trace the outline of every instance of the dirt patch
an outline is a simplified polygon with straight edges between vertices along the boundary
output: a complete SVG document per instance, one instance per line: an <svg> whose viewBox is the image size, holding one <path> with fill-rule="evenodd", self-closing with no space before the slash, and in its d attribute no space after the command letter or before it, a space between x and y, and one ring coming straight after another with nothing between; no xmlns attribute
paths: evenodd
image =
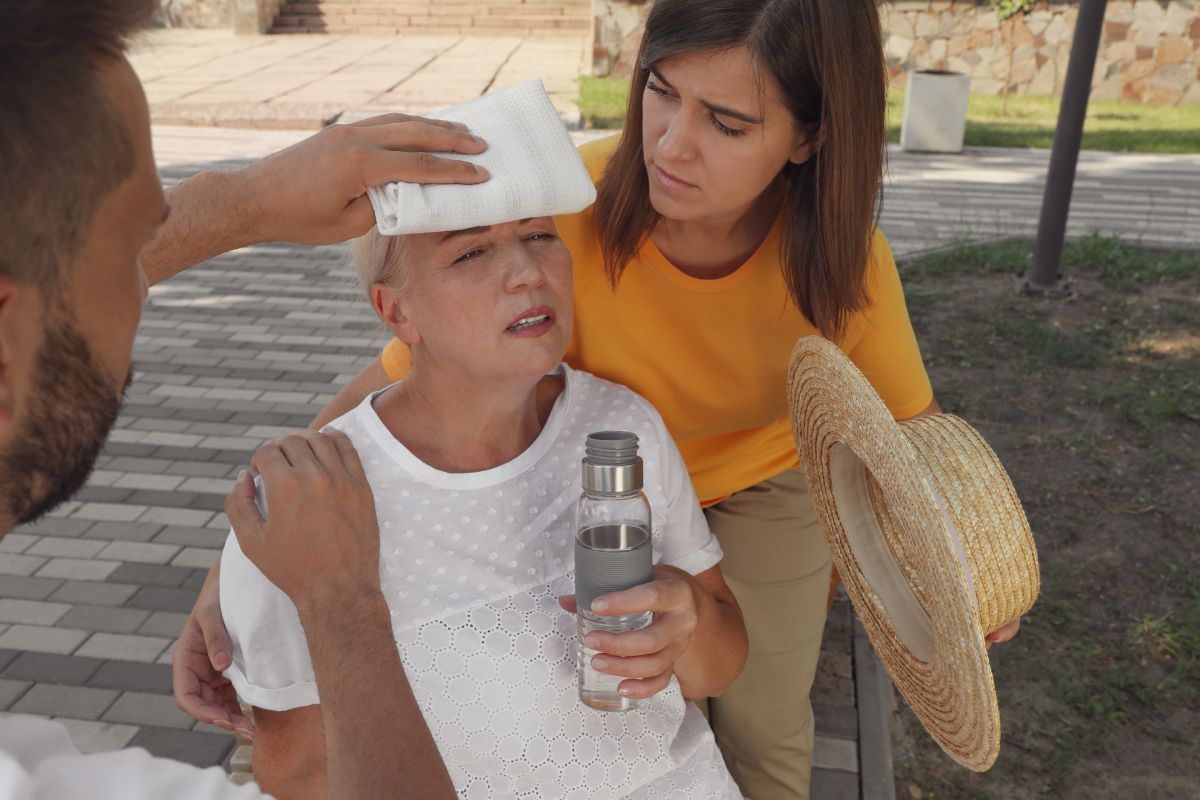
<svg viewBox="0 0 1200 800"><path fill-rule="evenodd" d="M902 267L911 311L939 402L977 427L1003 460L1023 501L1038 545L1043 578L1042 595L1013 642L993 648L992 661L1004 727L1000 759L991 771L977 776L944 756L905 707L893 718L898 798L1200 798L1200 509L1200 255L1153 254L1094 236L1068 251L1076 295L1068 300L1018 296L1011 273L1023 264L1028 242L966 248Z"/></svg>

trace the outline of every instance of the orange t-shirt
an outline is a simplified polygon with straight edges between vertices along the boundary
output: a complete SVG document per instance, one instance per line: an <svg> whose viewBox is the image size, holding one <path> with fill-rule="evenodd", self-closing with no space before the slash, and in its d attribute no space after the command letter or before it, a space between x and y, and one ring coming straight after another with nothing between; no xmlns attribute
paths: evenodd
<svg viewBox="0 0 1200 800"><path fill-rule="evenodd" d="M559 233L574 259L574 331L564 360L573 367L630 387L655 405L683 454L697 495L705 506L798 465L787 408L786 378L791 350L799 337L820 334L791 303L778 259L779 222L747 263L721 279L696 279L674 267L649 239L614 291L604 269L591 210L557 218ZM875 232L868 275L870 307L852 317L839 346L864 373L896 418L907 418L927 408L933 395L908 315L896 265L883 234ZM598 179L616 146L617 136L583 145L579 151L594 180ZM396 339L383 350L382 365L393 381L402 378L411 364L406 347Z"/></svg>

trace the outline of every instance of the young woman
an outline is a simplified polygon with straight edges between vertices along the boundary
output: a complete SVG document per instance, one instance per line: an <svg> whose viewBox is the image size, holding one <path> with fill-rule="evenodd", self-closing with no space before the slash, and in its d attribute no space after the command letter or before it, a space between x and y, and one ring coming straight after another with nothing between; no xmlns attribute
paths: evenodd
<svg viewBox="0 0 1200 800"><path fill-rule="evenodd" d="M757 800L808 797L814 722L808 697L818 660L830 574L830 557L799 470L785 408L785 378L791 348L800 336L820 334L837 343L862 370L899 420L938 410L908 316L896 266L884 237L874 227L884 159L886 81L876 0L658 0L647 19L623 134L580 149L598 187L598 202L587 212L558 220L560 234L575 258L575 329L565 362L636 390L659 410L682 453L709 523L725 551L724 574L744 612L751 648L743 675L709 708L718 743L743 792ZM367 393L403 376L409 362L405 347L395 342L341 393L321 419L327 420L353 406ZM224 641L209 592L198 603L189 638ZM996 642L1015 634L1016 621L992 634Z"/></svg>
<svg viewBox="0 0 1200 800"><path fill-rule="evenodd" d="M655 410L630 390L560 364L571 332L571 260L549 216L464 231L384 239L372 231L356 250L359 271L377 312L412 352L412 366L404 380L373 394L329 426L346 433L362 461L379 522L380 577L395 637L416 700L460 797L669 798L741 799L701 712L689 701L721 693L742 668L747 640L738 608L720 574L720 547L705 522L680 455ZM323 713L301 621L292 602L246 559L231 533L221 562L221 607L235 647L229 675L242 699L254 706L258 732L253 752L255 777L263 790L284 798L325 798ZM572 589L575 508L580 492L579 465L588 433L615 428L637 433L651 512L655 569L650 583L603 597L617 613L654 612L650 626L624 634L589 633L596 669L625 677L618 689L625 697L650 698L640 707L620 714L597 711L579 701L573 618L558 603Z"/></svg>

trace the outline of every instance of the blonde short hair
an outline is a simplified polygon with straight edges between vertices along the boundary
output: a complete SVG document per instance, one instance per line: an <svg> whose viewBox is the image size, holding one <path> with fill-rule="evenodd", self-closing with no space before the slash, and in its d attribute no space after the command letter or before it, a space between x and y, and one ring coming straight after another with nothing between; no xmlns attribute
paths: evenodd
<svg viewBox="0 0 1200 800"><path fill-rule="evenodd" d="M373 284L382 283L398 290L403 291L407 283L408 272L404 268L404 236L382 236L376 227L372 227L367 233L354 240L351 245L351 254L362 289L369 297Z"/></svg>

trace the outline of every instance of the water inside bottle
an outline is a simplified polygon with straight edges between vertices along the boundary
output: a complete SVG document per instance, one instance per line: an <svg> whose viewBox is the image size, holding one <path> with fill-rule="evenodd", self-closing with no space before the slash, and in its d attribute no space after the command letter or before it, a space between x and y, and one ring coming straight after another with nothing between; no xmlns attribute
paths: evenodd
<svg viewBox="0 0 1200 800"><path fill-rule="evenodd" d="M581 608L577 614L578 625L577 666L580 699L585 704L598 710L620 712L638 708L645 700L625 697L618 692L619 685L627 678L602 673L591 667L591 659L600 652L583 646L583 638L592 631L619 633L639 630L649 625L653 619L652 611L619 616L601 616ZM578 532L578 542L580 546L599 551L624 551L649 546L650 532L640 525L625 523L608 523L590 527Z"/></svg>

